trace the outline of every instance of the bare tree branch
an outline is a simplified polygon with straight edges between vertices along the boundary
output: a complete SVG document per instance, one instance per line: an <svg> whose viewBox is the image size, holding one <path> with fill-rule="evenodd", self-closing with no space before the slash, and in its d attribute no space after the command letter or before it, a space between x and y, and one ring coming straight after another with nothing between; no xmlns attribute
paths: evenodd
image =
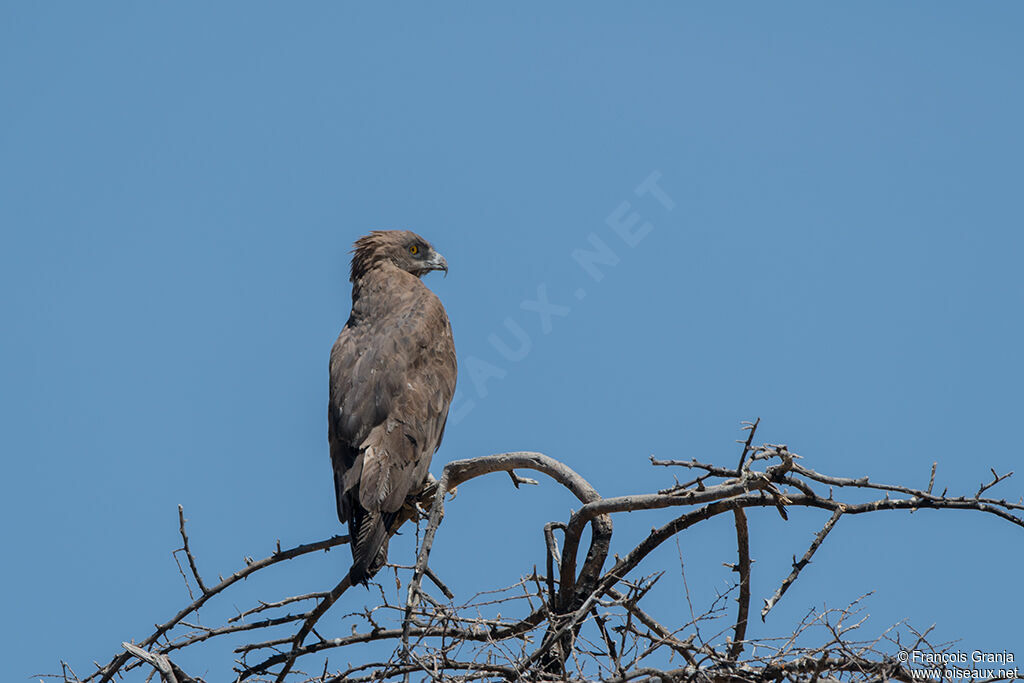
<svg viewBox="0 0 1024 683"><path fill-rule="evenodd" d="M734 568L739 574L740 580L739 585L738 610L734 630L733 641L729 649L728 656L729 660L736 660L743 651L743 642L745 638L750 602L750 565L748 529L746 516L742 508L735 508L733 511L737 537L738 561Z"/></svg>
<svg viewBox="0 0 1024 683"><path fill-rule="evenodd" d="M406 680L416 676L434 681L479 681L690 680L740 683L913 680L909 668L894 657L898 650L943 650L928 640L931 629L920 631L902 622L875 636L864 635L866 615L858 600L843 608L812 609L790 633L771 638L748 639L752 565L749 515L759 508L774 508L786 519L788 507L827 510L831 515L761 610L762 621L801 575L842 516L927 509L984 512L1024 529L1024 503L981 496L1013 474L996 473L970 497L933 494L937 464L933 464L925 490L817 473L781 444L754 444L759 421L744 424L741 456L735 469L694 459L650 460L655 467L696 469L697 477L655 491L602 498L586 480L566 465L540 453L515 452L451 462L403 507L397 527L430 512L414 565L391 564L398 593L404 578L406 590L402 598L372 582L371 601L334 621L322 618L350 588L347 574L330 589L259 600L216 626L188 618L212 599L228 593L233 585L269 567L348 542L344 535L275 552L259 561L246 558L246 566L209 588L200 576L180 506L177 518L183 553L200 594L194 596L182 562L177 562L190 594L189 604L137 644L126 643L110 662L81 679L63 661L58 679L73 683L101 683L134 670L167 683L202 683L174 665L167 654L230 642L237 658L232 679L297 683ZM447 494L479 476L506 471L515 486L538 483L517 473L522 470L540 471L571 492L582 505L563 521L550 521L543 526L544 563L527 562L517 583L481 592L457 603L458 586L443 583L429 567L430 553L444 516ZM705 605L695 608L683 573L690 616L663 624L641 605L666 569L651 565L651 554L665 542L725 512L733 515L737 561L726 564L738 577L729 590L716 590ZM606 569L614 514L683 507L675 518L624 545L625 552ZM386 644L391 656L360 657L367 643ZM592 532L588 552L577 572L578 547L588 524ZM332 670L327 661L339 649L355 660ZM424 576L441 592L434 596L423 587ZM352 633L330 634L344 622ZM734 619L729 603L738 601Z"/></svg>
<svg viewBox="0 0 1024 683"><path fill-rule="evenodd" d="M204 593L166 622L158 626L155 632L137 645L144 648L153 644L189 614L196 611L212 597L222 592L238 581L244 579L254 573L269 566L320 550L327 550L348 542L348 536L336 536L322 541L300 545L285 551L278 550L273 554L261 560L248 563L246 567L223 579L215 586ZM83 683L98 677L100 683L106 683L128 660L130 655L125 652L114 657L108 665L101 667L93 674L83 679Z"/></svg>
<svg viewBox="0 0 1024 683"><path fill-rule="evenodd" d="M834 527L843 513L842 509L836 509L820 531L816 535L812 542L800 561L794 559L792 571L783 581L771 598L765 600L765 604L761 611L762 622L767 615L796 579L804 567L811 562L811 558Z"/></svg>
<svg viewBox="0 0 1024 683"><path fill-rule="evenodd" d="M184 673L180 668L173 664L166 655L153 653L126 642L122 644L127 653L151 665L160 675L163 683L197 683L195 679Z"/></svg>
<svg viewBox="0 0 1024 683"><path fill-rule="evenodd" d="M183 541L183 549L187 558L192 574L201 593L205 594L209 591L204 584L197 568L196 562L189 545L189 541L185 527L185 520L183 512L183 506L178 504L179 527L179 531Z"/></svg>

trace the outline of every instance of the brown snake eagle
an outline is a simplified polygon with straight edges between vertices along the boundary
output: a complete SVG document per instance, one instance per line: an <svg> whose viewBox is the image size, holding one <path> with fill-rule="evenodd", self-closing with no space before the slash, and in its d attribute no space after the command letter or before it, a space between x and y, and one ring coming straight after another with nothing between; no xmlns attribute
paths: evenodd
<svg viewBox="0 0 1024 683"><path fill-rule="evenodd" d="M419 491L425 481L432 456L441 442L456 382L457 367L451 327L446 311L435 294L419 279L431 270L447 270L447 262L425 239L407 230L374 231L356 241L351 264L352 306L350 317L333 346L330 357L330 394L328 410L328 433L334 477L338 518L348 525L353 562L349 575L353 584L367 582L387 560L387 543L406 497Z"/></svg>

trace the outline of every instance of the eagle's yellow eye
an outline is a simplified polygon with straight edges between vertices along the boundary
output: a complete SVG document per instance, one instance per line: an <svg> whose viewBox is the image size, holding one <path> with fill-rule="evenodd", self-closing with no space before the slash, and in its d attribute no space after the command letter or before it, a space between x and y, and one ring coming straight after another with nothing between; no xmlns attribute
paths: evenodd
<svg viewBox="0 0 1024 683"><path fill-rule="evenodd" d="M411 245L409 248L409 252L414 255L418 253L420 248L416 245Z"/></svg>

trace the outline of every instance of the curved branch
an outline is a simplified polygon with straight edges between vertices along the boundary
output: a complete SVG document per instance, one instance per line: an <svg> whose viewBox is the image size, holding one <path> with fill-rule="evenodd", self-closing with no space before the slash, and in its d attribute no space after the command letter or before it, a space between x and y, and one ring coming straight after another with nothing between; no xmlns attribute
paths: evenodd
<svg viewBox="0 0 1024 683"><path fill-rule="evenodd" d="M444 467L435 492L428 524L407 595L404 620L403 646L407 651L414 604L420 593L422 578L426 570L431 548L443 514L445 494L458 485L473 478L497 471L510 471L514 469L530 469L544 473L568 489L585 505L601 501L600 495L587 481L568 466L543 454L534 452L512 452L451 462ZM580 594L591 594L599 576L608 552L612 530L611 519L606 515L595 515L593 519L591 544L579 580L583 591L573 591L576 582L575 567L575 554L578 547L578 536L570 551L568 546L563 551L558 605L552 606L559 611L578 610L586 598L578 599ZM566 562L571 551L572 561Z"/></svg>
<svg viewBox="0 0 1024 683"><path fill-rule="evenodd" d="M586 503L600 500L599 494L587 481L568 466L541 453L529 452L511 452L450 462L444 467L435 492L428 522L412 579L409 586L406 607L406 622L411 616L412 605L419 591L434 539L444 511L444 497L446 493L468 480L491 473L516 469L530 469L544 473L571 491L581 502Z"/></svg>

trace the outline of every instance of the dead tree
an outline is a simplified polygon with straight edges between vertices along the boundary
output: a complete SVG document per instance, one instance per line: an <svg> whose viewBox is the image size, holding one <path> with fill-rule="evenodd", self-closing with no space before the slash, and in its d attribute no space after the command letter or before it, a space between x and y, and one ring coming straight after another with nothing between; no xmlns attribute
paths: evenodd
<svg viewBox="0 0 1024 683"><path fill-rule="evenodd" d="M396 580L407 586L405 601L390 601L382 588L378 605L352 617L364 625L348 634L321 635L325 614L349 587L347 576L331 589L264 601L212 628L188 621L210 600L227 595L235 584L271 566L347 543L344 535L276 551L209 586L202 578L189 543L183 511L179 508L180 549L197 590L191 602L140 642L128 644L106 664L80 678L66 666L58 678L77 683L102 683L129 675L158 676L166 683L189 683L203 679L186 673L171 660L178 651L202 646L228 634L251 634L251 640L235 648L234 664L210 681L353 681L416 680L445 681L496 680L715 681L912 680L910 671L895 653L912 650L940 654L950 645L929 642L928 634L903 623L876 636L861 636L863 606L857 601L844 608L812 611L785 637L748 641L746 633L752 605L747 512L763 508L786 519L788 507L821 509L827 519L759 612L762 620L778 603L844 516L899 510L967 510L994 515L1022 528L1024 504L984 495L1013 473L996 474L972 496L934 493L936 465L924 489L825 475L801 464L802 458L779 444L753 445L758 422L748 423L737 465L729 466L686 460L650 460L653 466L692 472L692 478L654 493L604 497L570 467L541 453L517 452L453 461L406 506L404 520L427 521L415 566L394 567ZM542 528L546 549L542 571L530 570L518 582L461 601L429 567L431 548L442 523L446 496L458 486L489 473L506 472L515 486L539 483L517 473L524 470L536 471L569 490L582 505L564 521L552 521ZM662 575L661 568L641 566L652 551L689 528L720 515L732 516L736 538L735 585L702 612L678 623L660 623L643 606L644 597ZM607 564L614 514L677 507L682 513L633 544L631 551ZM310 673L296 664L341 648L354 665ZM389 643L390 656L379 660L361 655L360 644ZM878 497L860 503L843 500L856 489ZM580 562L581 539L588 525L591 531L588 549Z"/></svg>

